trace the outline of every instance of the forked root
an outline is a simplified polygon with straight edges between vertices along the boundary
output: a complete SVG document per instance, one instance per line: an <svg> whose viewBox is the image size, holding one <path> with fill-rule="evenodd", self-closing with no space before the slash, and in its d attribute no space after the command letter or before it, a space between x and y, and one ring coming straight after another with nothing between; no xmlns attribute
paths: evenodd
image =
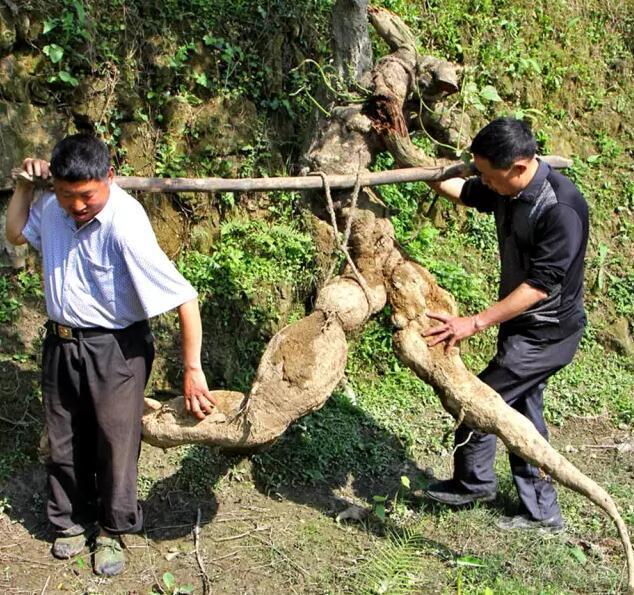
<svg viewBox="0 0 634 595"><path fill-rule="evenodd" d="M426 310L452 312L453 308L447 306L448 294L439 289L430 274L415 263L405 262L394 269L389 299L393 307L393 319L398 329L394 338L395 347L399 356L420 378L434 387L445 409L457 419L462 419L467 426L498 436L510 451L542 470L563 485L585 496L606 512L616 525L627 558L629 592L634 592L634 556L627 528L611 496L600 486L584 474L550 445L527 418L507 405L497 393L466 369L456 348L446 355L441 344L430 349L422 335L432 324L425 314Z"/></svg>

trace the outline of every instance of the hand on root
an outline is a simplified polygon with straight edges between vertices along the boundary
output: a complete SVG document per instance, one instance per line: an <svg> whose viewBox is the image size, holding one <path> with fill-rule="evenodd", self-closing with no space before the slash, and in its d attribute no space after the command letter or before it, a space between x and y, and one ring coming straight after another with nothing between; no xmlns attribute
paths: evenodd
<svg viewBox="0 0 634 595"><path fill-rule="evenodd" d="M429 329L423 333L423 337L434 337L427 343L430 348L440 343L445 342L445 353L447 353L457 344L462 340L476 334L478 330L475 317L462 317L449 315L440 313L426 312L426 314L429 318L440 321L442 323Z"/></svg>
<svg viewBox="0 0 634 595"><path fill-rule="evenodd" d="M186 369L184 374L183 385L183 393L186 410L199 419L204 419L206 415L212 413L217 402L211 394L208 388L205 376L201 369Z"/></svg>

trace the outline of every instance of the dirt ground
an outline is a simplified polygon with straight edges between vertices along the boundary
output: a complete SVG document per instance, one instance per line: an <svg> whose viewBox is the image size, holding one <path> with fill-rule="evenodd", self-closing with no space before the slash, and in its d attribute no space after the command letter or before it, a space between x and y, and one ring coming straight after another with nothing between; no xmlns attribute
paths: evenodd
<svg viewBox="0 0 634 595"><path fill-rule="evenodd" d="M145 533L126 537L127 565L123 575L113 580L93 576L89 552L71 561L52 560L49 552L52 536L45 517L45 473L38 464L21 473L0 488L5 508L0 518L0 592L8 594L33 593L173 593L161 581L165 571L174 575L176 587L193 586L195 593L203 593L206 582L210 592L233 594L356 592L355 576L359 568L385 539L377 522L339 523L333 519L351 502L367 505L367 493L394 493L402 468L380 483L361 487L352 479L333 488L326 480L314 489L286 488L283 495L265 492L253 479L250 459L226 459L210 449L197 450L197 456L209 456L211 475L201 479L200 488L183 490L183 474L191 474L187 454L177 450L164 451L144 444L140 464L140 486L145 517ZM605 418L574 419L563 428L554 430L553 442L568 453L579 466L606 485L617 479L630 494L634 481L634 456L624 448L620 455L615 446L633 440L629 430L615 430ZM433 518L439 511L424 505L410 507L420 515L429 517L425 537L448 549L458 547L459 536L441 533L443 525ZM428 592L453 590L447 582L447 568L443 561L433 557L425 562L431 577ZM600 547L617 563L621 548L613 536L601 540ZM442 475L449 469L446 457L420 462L432 464ZM470 548L485 551L500 545L480 542ZM192 535L200 514L198 546ZM493 507L505 509L504 498L494 502Z"/></svg>
<svg viewBox="0 0 634 595"><path fill-rule="evenodd" d="M510 550L518 552L514 560L503 562L502 574L513 573L520 585L530 584L530 572L556 572L557 560L546 557L537 539L501 536L490 529L494 516L511 513L516 502L503 447L499 451L497 468L501 478L499 498L479 510L457 513L425 503L415 488L430 467L439 478L450 474L451 453L431 450L414 460L406 457L391 434L370 423L366 442L379 446L394 441L396 454L385 469L371 477L351 471L315 480L315 486L270 483L265 474L279 472L291 459L274 450L270 456L282 459L258 468L250 457L227 457L208 447L192 446L164 450L143 444L139 467L139 490L145 518L144 533L126 537L127 565L122 576L112 579L97 578L92 572L89 551L70 561L54 560L49 553L52 539L45 512L46 480L43 464L17 464L22 469L0 485L0 594L34 593L177 593L191 586L196 593L257 594L282 593L344 593L367 592L360 579L368 562L389 542L389 527L416 525L426 542L417 571L417 593L460 591L460 578L451 560L464 554L503 559ZM601 483L614 496L631 528L634 517L634 477L633 428L622 424L618 427L606 416L570 417L562 427L552 429L552 443L583 471ZM39 315L30 322L31 334L0 332L9 353L17 354L0 360L0 390L2 398L0 449L7 461L28 452L34 458L41 426L41 405L38 398L38 364L26 352L37 353ZM560 487L559 494L570 527L562 542L601 552L601 560L582 569L588 576L610 570L613 582L623 576L621 547L611 523L584 499ZM370 510L375 495L388 495L388 524L371 515L360 522L335 522L336 515L354 503ZM393 503L404 475L410 478L412 487L398 509ZM425 411L424 423L434 432L437 410ZM168 588L162 577L167 572L174 576L174 587ZM193 532L200 517L198 541ZM355 468L354 461L345 461L343 467ZM319 457L319 445L308 451ZM361 416L358 423L369 423Z"/></svg>

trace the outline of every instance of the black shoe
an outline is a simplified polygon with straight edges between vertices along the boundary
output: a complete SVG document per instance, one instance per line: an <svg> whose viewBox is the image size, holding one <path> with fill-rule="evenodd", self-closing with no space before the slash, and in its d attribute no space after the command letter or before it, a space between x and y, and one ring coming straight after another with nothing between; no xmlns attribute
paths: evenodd
<svg viewBox="0 0 634 595"><path fill-rule="evenodd" d="M452 506L463 506L479 502L488 502L494 500L496 496L496 492L467 492L459 490L453 480L447 480L432 484L425 490L425 494L429 499Z"/></svg>
<svg viewBox="0 0 634 595"><path fill-rule="evenodd" d="M502 530L540 530L541 532L556 533L563 531L565 526L562 518L558 515L542 520L533 519L525 514L508 517L510 516L506 516L502 517L496 521L496 527Z"/></svg>

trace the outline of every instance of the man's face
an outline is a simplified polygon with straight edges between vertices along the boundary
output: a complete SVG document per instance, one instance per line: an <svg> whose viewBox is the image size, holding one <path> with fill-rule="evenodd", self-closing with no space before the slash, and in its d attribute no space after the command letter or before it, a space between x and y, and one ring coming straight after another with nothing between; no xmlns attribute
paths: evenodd
<svg viewBox="0 0 634 595"><path fill-rule="evenodd" d="M495 169L487 159L474 154L474 163L481 177L482 182L488 187L497 193L503 196L514 196L524 189L526 182L523 174L526 172L529 160L525 159L518 159L509 169Z"/></svg>
<svg viewBox="0 0 634 595"><path fill-rule="evenodd" d="M60 205L74 220L78 227L93 219L104 207L108 200L113 173L112 168L105 179L70 182L62 180L54 180L53 185L56 196Z"/></svg>

